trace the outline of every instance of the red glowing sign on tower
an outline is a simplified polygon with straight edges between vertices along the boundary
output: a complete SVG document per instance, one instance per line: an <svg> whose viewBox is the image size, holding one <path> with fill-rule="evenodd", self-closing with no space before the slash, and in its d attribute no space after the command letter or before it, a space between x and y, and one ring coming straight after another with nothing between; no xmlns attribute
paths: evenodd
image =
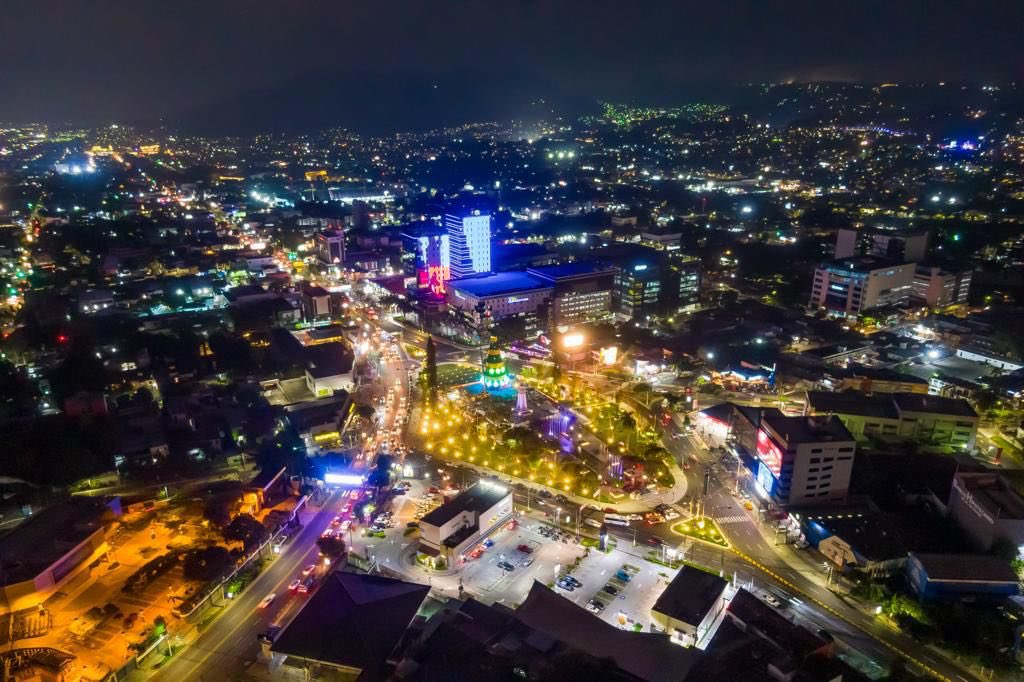
<svg viewBox="0 0 1024 682"><path fill-rule="evenodd" d="M445 283L450 280L450 270L448 266L440 265L436 265L428 267L427 274L427 281L428 287L433 294L439 296L443 295L446 289Z"/></svg>
<svg viewBox="0 0 1024 682"><path fill-rule="evenodd" d="M777 479L781 473L783 456L781 451L772 441L768 434L763 430L759 430L757 437L757 455L759 460L764 463Z"/></svg>

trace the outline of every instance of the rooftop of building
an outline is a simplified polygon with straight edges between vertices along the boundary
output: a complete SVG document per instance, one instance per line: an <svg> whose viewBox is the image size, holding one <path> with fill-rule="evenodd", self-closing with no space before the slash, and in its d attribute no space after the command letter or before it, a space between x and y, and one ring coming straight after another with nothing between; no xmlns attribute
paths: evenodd
<svg viewBox="0 0 1024 682"><path fill-rule="evenodd" d="M898 413L889 395L871 396L855 391L832 392L820 391L806 391L807 406L816 413L828 413L860 416L894 420L898 419Z"/></svg>
<svg viewBox="0 0 1024 682"><path fill-rule="evenodd" d="M313 297L329 297L330 293L322 287L317 285L311 285L304 288L303 292L306 296Z"/></svg>
<svg viewBox="0 0 1024 682"><path fill-rule="evenodd" d="M346 374L352 370L354 356L346 344L338 342L328 342L317 345L308 346L303 349L303 357L306 368L310 375L315 378L321 378Z"/></svg>
<svg viewBox="0 0 1024 682"><path fill-rule="evenodd" d="M539 582L535 581L526 598L516 610L516 618L536 632L565 643L600 659L610 659L616 666L639 679L656 681L680 680L685 678L700 656L700 651L674 645L665 634L626 631L607 623L570 601L560 596Z"/></svg>
<svg viewBox="0 0 1024 682"><path fill-rule="evenodd" d="M833 415L811 417L801 416L765 416L762 421L768 427L784 439L789 446L804 443L809 443L855 441L853 437L839 418Z"/></svg>
<svg viewBox="0 0 1024 682"><path fill-rule="evenodd" d="M746 682L777 682L781 677L808 682L833 682L838 679L844 682L866 682L870 679L827 651L817 651L801 657L783 649L754 629L746 629L727 618L720 624L711 640L705 647L705 654L692 672L692 680L742 680Z"/></svg>
<svg viewBox="0 0 1024 682"><path fill-rule="evenodd" d="M895 404L901 412L915 412L941 414L969 418L977 418L977 413L966 400L959 398L950 398L939 396L911 393L896 393L891 395Z"/></svg>
<svg viewBox="0 0 1024 682"><path fill-rule="evenodd" d="M511 489L499 484L481 481L466 489L444 504L424 516L421 520L421 525L425 524L440 527L460 514L467 511L479 514L491 509L503 499L511 494Z"/></svg>
<svg viewBox="0 0 1024 682"><path fill-rule="evenodd" d="M377 576L361 575L337 571L328 575L287 627L280 634L272 646L272 651L289 656L360 670L371 679L382 679L387 662L429 593L428 586Z"/></svg>
<svg viewBox="0 0 1024 682"><path fill-rule="evenodd" d="M65 501L51 506L35 514L0 538L0 586L31 579L104 526L104 516L114 513L105 500L93 498L73 497Z"/></svg>
<svg viewBox="0 0 1024 682"><path fill-rule="evenodd" d="M653 610L668 617L696 626L701 623L720 598L727 584L726 580L719 576L690 566L684 566L656 600Z"/></svg>
<svg viewBox="0 0 1024 682"><path fill-rule="evenodd" d="M945 554L911 553L910 558L919 562L927 574L930 581L1000 582L1015 583L1020 579L1007 560L997 556L981 554Z"/></svg>
<svg viewBox="0 0 1024 682"><path fill-rule="evenodd" d="M510 271L454 280L449 283L449 288L458 291L480 298L495 296L533 290L549 289L551 284L523 272Z"/></svg>
<svg viewBox="0 0 1024 682"><path fill-rule="evenodd" d="M594 261L578 261L578 262L527 268L527 274L546 280L553 281L561 279L568 279L596 274L604 274L615 271L614 267Z"/></svg>
<svg viewBox="0 0 1024 682"><path fill-rule="evenodd" d="M826 268L834 271L866 273L887 268L897 267L905 265L905 263L873 255L859 255L847 258L834 260L825 265Z"/></svg>
<svg viewBox="0 0 1024 682"><path fill-rule="evenodd" d="M853 550L867 561L883 561L902 558L912 551L937 552L955 551L963 547L966 540L957 528L951 528L947 518L927 515L918 511L899 513L876 512L865 508L838 508L832 509L810 508L791 510L806 520L811 529L823 539L833 535L848 543Z"/></svg>
<svg viewBox="0 0 1024 682"><path fill-rule="evenodd" d="M955 479L958 484L969 491L973 499L982 506L992 515L1004 519L1024 519L1024 500L1017 493L1006 479L995 473L957 473Z"/></svg>
<svg viewBox="0 0 1024 682"><path fill-rule="evenodd" d="M746 625L748 631L754 630L762 637L770 641L777 647L801 659L825 647L827 642L812 632L791 622L779 612L742 587L736 592L727 608L728 613L738 621Z"/></svg>

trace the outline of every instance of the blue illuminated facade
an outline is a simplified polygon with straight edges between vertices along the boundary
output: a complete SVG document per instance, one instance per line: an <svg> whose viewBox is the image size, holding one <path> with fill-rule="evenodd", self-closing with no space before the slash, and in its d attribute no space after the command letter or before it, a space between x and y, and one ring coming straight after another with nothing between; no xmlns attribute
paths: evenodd
<svg viewBox="0 0 1024 682"><path fill-rule="evenodd" d="M444 217L444 225L449 237L450 271L452 279L458 279L491 271L491 216L475 210L464 213L446 213Z"/></svg>

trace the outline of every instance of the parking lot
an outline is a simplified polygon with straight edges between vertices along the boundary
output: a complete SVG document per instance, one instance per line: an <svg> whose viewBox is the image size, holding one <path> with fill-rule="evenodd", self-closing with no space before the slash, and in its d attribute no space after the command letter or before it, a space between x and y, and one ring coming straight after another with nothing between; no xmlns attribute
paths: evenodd
<svg viewBox="0 0 1024 682"><path fill-rule="evenodd" d="M571 591L556 586L556 591L580 606L586 608L607 622L626 629L634 629L636 624L644 631L649 631L650 610L658 596L675 576L677 571L645 560L615 548L607 553L593 549L571 574L582 585Z"/></svg>

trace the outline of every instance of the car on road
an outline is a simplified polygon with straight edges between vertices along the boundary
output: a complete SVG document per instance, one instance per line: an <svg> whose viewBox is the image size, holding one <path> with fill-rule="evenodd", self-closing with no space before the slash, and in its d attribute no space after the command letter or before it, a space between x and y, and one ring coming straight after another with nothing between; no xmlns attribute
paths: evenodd
<svg viewBox="0 0 1024 682"><path fill-rule="evenodd" d="M261 642L272 644L282 629L282 626L276 624L270 626L268 629L258 634L257 639Z"/></svg>
<svg viewBox="0 0 1024 682"><path fill-rule="evenodd" d="M604 610L605 606L602 602L596 599L592 599L584 606L587 610L597 614Z"/></svg>
<svg viewBox="0 0 1024 682"><path fill-rule="evenodd" d="M496 565L503 570L510 572L515 570L515 566L506 561L501 561Z"/></svg>
<svg viewBox="0 0 1024 682"><path fill-rule="evenodd" d="M310 576L301 582L297 590L298 593L305 594L309 592L311 588L315 581L314 577Z"/></svg>
<svg viewBox="0 0 1024 682"><path fill-rule="evenodd" d="M296 579L289 584L288 589L291 592L297 592L299 588L303 581Z"/></svg>
<svg viewBox="0 0 1024 682"><path fill-rule="evenodd" d="M316 564L309 564L303 569L302 574L304 576L308 576L315 572L316 568Z"/></svg>
<svg viewBox="0 0 1024 682"><path fill-rule="evenodd" d="M647 543L657 546L665 545L665 541L658 537L651 537L647 539Z"/></svg>
<svg viewBox="0 0 1024 682"><path fill-rule="evenodd" d="M485 548L489 548L493 547L495 543L494 543L493 539L489 538L487 538L483 543L483 544Z"/></svg>
<svg viewBox="0 0 1024 682"><path fill-rule="evenodd" d="M619 589L613 585L607 583L601 590L613 596L618 595Z"/></svg>
<svg viewBox="0 0 1024 682"><path fill-rule="evenodd" d="M517 546L517 550L523 553L527 554L531 554L534 550L526 544L521 544Z"/></svg>
<svg viewBox="0 0 1024 682"><path fill-rule="evenodd" d="M782 602L774 595L768 592L766 592L761 595L763 600L764 601L771 606L777 608L782 608Z"/></svg>
<svg viewBox="0 0 1024 682"><path fill-rule="evenodd" d="M276 597L276 593L270 593L259 602L258 608L263 609L267 608L275 601Z"/></svg>

